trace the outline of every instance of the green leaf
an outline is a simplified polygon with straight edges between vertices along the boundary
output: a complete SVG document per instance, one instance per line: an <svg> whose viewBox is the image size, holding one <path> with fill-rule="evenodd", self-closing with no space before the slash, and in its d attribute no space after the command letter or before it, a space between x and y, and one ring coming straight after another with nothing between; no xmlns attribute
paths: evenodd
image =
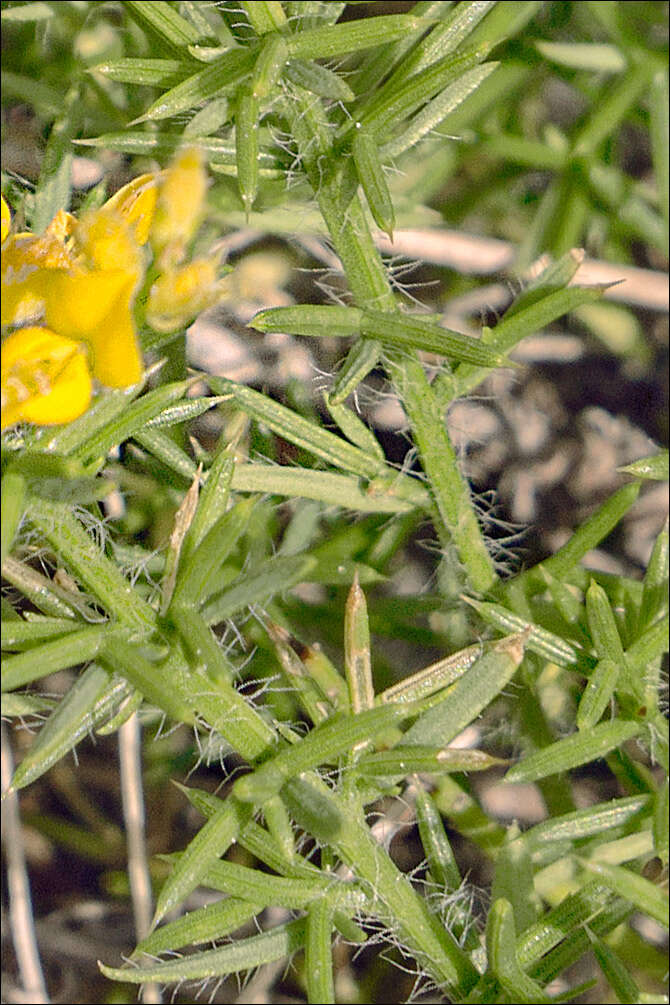
<svg viewBox="0 0 670 1005"><path fill-rule="evenodd" d="M540 565L521 574L514 582L528 586L536 584L538 589L545 585L541 569L562 580L580 561L591 550L596 547L612 530L636 500L640 490L640 482L635 482L625 485L614 493L589 517L581 524L566 543Z"/></svg>
<svg viewBox="0 0 670 1005"><path fill-rule="evenodd" d="M191 73L193 68L192 63L175 59L155 58L124 58L113 61L99 64L89 70L90 73L99 73L111 80L119 82L140 85L162 87L171 87L180 82Z"/></svg>
<svg viewBox="0 0 670 1005"><path fill-rule="evenodd" d="M316 62L297 59L293 59L286 65L283 76L286 80L322 97L337 101L350 102L355 99L355 94L344 79L340 75Z"/></svg>
<svg viewBox="0 0 670 1005"><path fill-rule="evenodd" d="M82 626L80 622L65 618L49 618L43 617L38 621L33 620L27 621L20 618L12 619L5 617L3 611L2 626L2 650L6 651L28 649L53 636L61 636L71 632L79 630Z"/></svg>
<svg viewBox="0 0 670 1005"><path fill-rule="evenodd" d="M148 982L181 983L186 980L210 978L253 969L264 964L289 957L304 946L306 919L301 918L261 934L237 941L221 948L191 955L186 958L141 968L114 968L99 964L101 972L111 980L140 984Z"/></svg>
<svg viewBox="0 0 670 1005"><path fill-rule="evenodd" d="M153 956L166 951L173 951L185 946L208 942L223 938L241 927L263 910L263 905L232 897L227 897L215 903L211 903L200 909L194 910L155 930L145 938L139 942L133 953L133 957L140 957L142 953Z"/></svg>
<svg viewBox="0 0 670 1005"><path fill-rule="evenodd" d="M498 898L492 905L487 920L486 937L488 964L490 969L513 1000L524 1003L551 1003L553 999L546 994L540 985L525 974L519 964L516 952L516 940L514 916L512 905L505 898Z"/></svg>
<svg viewBox="0 0 670 1005"><path fill-rule="evenodd" d="M378 16L301 31L286 38L291 58L328 59L390 43L410 32L427 27L432 23L429 19L416 18L408 14L393 14Z"/></svg>
<svg viewBox="0 0 670 1005"><path fill-rule="evenodd" d="M573 841L582 840L587 837L613 830L635 819L639 821L642 815L648 813L650 806L650 798L647 794L612 800L606 803L601 803L554 817L541 822L525 832L524 839L531 847L552 842Z"/></svg>
<svg viewBox="0 0 670 1005"><path fill-rule="evenodd" d="M243 89L237 100L235 119L236 161L239 191L247 218L253 207L258 187L258 129L259 107L258 98L247 89Z"/></svg>
<svg viewBox="0 0 670 1005"><path fill-rule="evenodd" d="M2 478L1 511L1 559L3 563L10 551L24 512L24 502L26 494L26 482L23 476L17 472L8 471Z"/></svg>
<svg viewBox="0 0 670 1005"><path fill-rule="evenodd" d="M500 365L510 365L500 353L476 339L442 327L417 317L395 313L385 313L377 311L364 310L361 324L361 334L367 338L372 338L399 348L414 348L439 354L458 361L473 363L480 366L493 367Z"/></svg>
<svg viewBox="0 0 670 1005"><path fill-rule="evenodd" d="M504 762L480 750L430 746L404 745L402 742L392 749L364 755L356 762L356 770L367 776L406 776L414 773L431 774L441 774L449 772L461 772L484 771Z"/></svg>
<svg viewBox="0 0 670 1005"><path fill-rule="evenodd" d="M101 625L90 625L56 639L43 643L24 652L4 659L2 671L2 690L13 690L42 677L93 659L105 645L110 636L120 637L106 622Z"/></svg>
<svg viewBox="0 0 670 1005"><path fill-rule="evenodd" d="M566 43L559 42L537 41L534 45L545 58L560 65L582 70L598 73L619 73L626 69L627 61L622 51L613 45L605 43L580 43L573 41Z"/></svg>
<svg viewBox="0 0 670 1005"><path fill-rule="evenodd" d="M480 657L484 651L482 645L476 644L453 654L408 677L384 690L376 699L380 702L412 702L427 698L452 684L468 670Z"/></svg>
<svg viewBox="0 0 670 1005"><path fill-rule="evenodd" d="M31 224L34 231L38 234L42 232L61 209L67 209L70 203L72 162L73 156L71 142L79 127L82 104L80 88L76 83L66 93L62 103L60 116L53 124L44 153L35 194Z"/></svg>
<svg viewBox="0 0 670 1005"><path fill-rule="evenodd" d="M152 631L155 624L155 613L131 586L113 562L104 555L66 504L41 499L31 501L27 510L27 517L31 524L39 530L60 557L64 565L89 592L122 624L145 632Z"/></svg>
<svg viewBox="0 0 670 1005"><path fill-rule="evenodd" d="M395 219L393 204L379 154L378 145L372 133L362 127L356 130L352 145L352 155L356 172L373 218L377 225L392 241Z"/></svg>
<svg viewBox="0 0 670 1005"><path fill-rule="evenodd" d="M529 649L546 660L566 668L576 669L583 664L585 657L581 646L526 620L502 605L489 602L482 602L463 595L463 600L475 609L484 621L496 627L499 631L507 633L528 631L528 638L526 644Z"/></svg>
<svg viewBox="0 0 670 1005"><path fill-rule="evenodd" d="M12 788L19 789L31 784L64 756L97 725L109 716L128 697L128 686L124 680L117 678L110 681L109 675L98 666L92 665L80 675L52 712L23 758L12 780Z"/></svg>
<svg viewBox="0 0 670 1005"><path fill-rule="evenodd" d="M190 22L183 18L171 4L162 0L154 0L150 4L141 0L128 0L125 8L142 29L149 32L168 48L181 54L189 45L197 42L200 38L200 34Z"/></svg>
<svg viewBox="0 0 670 1005"><path fill-rule="evenodd" d="M403 745L445 745L456 736L480 714L510 681L522 660L528 633L520 633L496 644L494 648L480 657L456 682L445 697L421 716L404 735Z"/></svg>
<svg viewBox="0 0 670 1005"><path fill-rule="evenodd" d="M330 306L298 305L293 307L272 308L259 312L251 319L250 326L261 332L269 332L290 333L296 335L328 337L351 336L359 334L362 313L359 309L334 305Z"/></svg>
<svg viewBox="0 0 670 1005"><path fill-rule="evenodd" d="M362 128L381 140L385 139L391 129L411 115L428 101L486 58L490 49L489 44L463 51L460 55L448 55L408 79L404 77L390 92L385 88L366 105L362 115L356 118Z"/></svg>
<svg viewBox="0 0 670 1005"><path fill-rule="evenodd" d="M254 464L236 464L232 478L232 489L242 492L267 493L296 498L314 499L329 505L366 513L397 513L410 512L417 506L427 507L429 501L426 491L419 483L409 479L399 484L391 477L382 484L372 484L366 489L361 487L358 477L339 475L334 473L290 466ZM413 491L406 491L408 487Z"/></svg>
<svg viewBox="0 0 670 1005"><path fill-rule="evenodd" d="M76 447L75 455L83 461L91 461L105 457L108 451L143 429L147 422L158 415L166 408L183 398L195 380L190 379L163 385L144 395L137 401L125 407L122 413L107 421L104 426Z"/></svg>
<svg viewBox="0 0 670 1005"><path fill-rule="evenodd" d="M590 729L599 721L608 705L612 699L621 668L620 664L609 658L600 659L590 676L579 703L576 720L577 728L581 731Z"/></svg>
<svg viewBox="0 0 670 1005"><path fill-rule="evenodd" d="M423 138L428 135L450 114L463 103L498 66L494 61L465 71L456 81L448 85L411 118L406 127L393 139L385 143L380 150L380 155L384 158L393 158L399 156L415 145Z"/></svg>
<svg viewBox="0 0 670 1005"><path fill-rule="evenodd" d="M237 545L247 525L255 502L254 498L241 501L223 515L206 534L200 543L183 562L178 572L176 585L172 601L174 606L185 605L198 606L210 597L220 586L215 575L224 564L228 556Z"/></svg>
<svg viewBox="0 0 670 1005"><path fill-rule="evenodd" d="M325 897L310 904L307 914L305 937L305 966L308 1002L317 1004L335 1001L331 939L333 924L333 909Z"/></svg>
<svg viewBox="0 0 670 1005"><path fill-rule="evenodd" d="M215 62L203 68L166 92L150 106L148 110L132 124L136 124L143 121L155 121L172 117L186 111L208 100L233 94L243 80L251 74L255 61L255 53L247 49L235 48L225 53Z"/></svg>
<svg viewBox="0 0 670 1005"><path fill-rule="evenodd" d="M629 474L636 478L667 481L670 476L668 458L669 454L667 449L655 455L640 459L630 464L617 469L619 472Z"/></svg>
<svg viewBox="0 0 670 1005"><path fill-rule="evenodd" d="M581 860L581 864L587 869L596 873L600 882L606 886L618 895L633 904L636 909L655 919L662 926L668 929L668 900L663 891L649 880L625 867L587 860Z"/></svg>
<svg viewBox="0 0 670 1005"><path fill-rule="evenodd" d="M253 774L245 775L234 784L234 794L240 801L261 803L277 794L287 782L308 770L324 763L330 763L349 751L363 740L371 739L377 734L398 723L410 713L407 707L386 705L365 710L353 715L334 717L316 727L301 741L283 750L256 770Z"/></svg>
<svg viewBox="0 0 670 1005"><path fill-rule="evenodd" d="M614 991L619 1002L623 1003L640 1001L640 990L631 975L629 967L614 950L603 940L593 935L591 941L594 955L604 976Z"/></svg>
<svg viewBox="0 0 670 1005"><path fill-rule="evenodd" d="M596 726L587 734L580 732L555 742L540 750L529 755L508 771L505 777L506 782L524 782L535 781L563 771L567 771L603 757L612 750L638 735L642 729L641 723L616 719Z"/></svg>
<svg viewBox="0 0 670 1005"><path fill-rule="evenodd" d="M525 337L536 333L549 324L582 304L592 302L601 298L606 287L594 286L590 287L570 287L558 290L549 288L544 296L523 309L513 312L509 317L505 316L493 329L485 329L482 337L486 344L499 353L506 354ZM479 367L466 363L459 367L454 379L453 397L461 396L476 387L486 375L487 371Z"/></svg>
<svg viewBox="0 0 670 1005"><path fill-rule="evenodd" d="M222 856L237 838L241 830L251 817L251 808L245 806L234 799L229 798L219 812L210 818L190 842L184 853L180 858L173 872L163 887L157 901L154 919L154 925L169 912L180 905L187 896L203 879L212 863Z"/></svg>
<svg viewBox="0 0 670 1005"><path fill-rule="evenodd" d="M285 406L250 388L219 377L209 377L209 383L216 392L230 395L241 410L256 420L263 423L288 441L315 454L333 466L366 478L385 470L385 463L371 458L369 454L294 412Z"/></svg>

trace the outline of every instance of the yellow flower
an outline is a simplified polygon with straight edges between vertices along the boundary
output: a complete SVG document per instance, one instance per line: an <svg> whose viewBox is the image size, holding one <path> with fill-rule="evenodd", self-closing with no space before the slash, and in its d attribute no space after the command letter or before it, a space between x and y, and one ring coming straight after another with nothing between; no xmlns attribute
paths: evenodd
<svg viewBox="0 0 670 1005"><path fill-rule="evenodd" d="M65 338L88 343L93 375L109 387L126 387L138 382L142 372L142 359L133 321L134 296L144 269L143 255L130 228L119 214L104 207L79 222L69 214L59 213L41 237L27 234L11 237L2 251L2 324L16 326L30 321L42 323Z"/></svg>
<svg viewBox="0 0 670 1005"><path fill-rule="evenodd" d="M139 176L117 192L99 209L85 214L81 220L61 210L41 235L22 233L12 235L9 206L2 200L2 326L16 329L3 342L2 377L2 426L25 420L45 424L72 421L88 407L93 376L108 387L123 388L139 382L144 367L134 321L135 298L146 273L149 240L158 276L149 294L146 318L160 333L174 331L216 300L218 293L216 263L200 260L183 265L187 250L203 215L207 179L199 150L183 150L164 172Z"/></svg>
<svg viewBox="0 0 670 1005"><path fill-rule="evenodd" d="M156 331L163 332L174 331L183 326L203 310L215 303L219 296L216 262L209 260L199 259L178 268L166 270L151 287L147 307L146 320Z"/></svg>
<svg viewBox="0 0 670 1005"><path fill-rule="evenodd" d="M1 230L1 235L0 233L2 244L9 234L11 223L11 215L9 207L3 196L1 198L0 208Z"/></svg>
<svg viewBox="0 0 670 1005"><path fill-rule="evenodd" d="M207 184L207 177L203 166L201 152L196 148L190 148L179 153L164 174L160 183L154 219L151 229L151 241L157 263L161 269L167 269L181 263L185 256L187 246L201 222L204 209Z"/></svg>
<svg viewBox="0 0 670 1005"><path fill-rule="evenodd" d="M84 346L80 343L67 339L44 327L32 326L13 331L2 343L1 414L2 429L21 421L33 422L42 425L58 424L71 421L83 413L89 405L92 387Z"/></svg>

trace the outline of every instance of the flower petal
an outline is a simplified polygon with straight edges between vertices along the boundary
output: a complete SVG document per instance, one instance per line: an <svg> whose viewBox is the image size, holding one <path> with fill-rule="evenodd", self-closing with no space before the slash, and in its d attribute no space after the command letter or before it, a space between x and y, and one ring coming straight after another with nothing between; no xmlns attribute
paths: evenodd
<svg viewBox="0 0 670 1005"><path fill-rule="evenodd" d="M2 407L1 424L3 429L21 420L43 425L58 424L71 421L83 413L90 403L92 387L85 350L82 344L63 337L43 327L33 326L15 331L4 340L2 346Z"/></svg>

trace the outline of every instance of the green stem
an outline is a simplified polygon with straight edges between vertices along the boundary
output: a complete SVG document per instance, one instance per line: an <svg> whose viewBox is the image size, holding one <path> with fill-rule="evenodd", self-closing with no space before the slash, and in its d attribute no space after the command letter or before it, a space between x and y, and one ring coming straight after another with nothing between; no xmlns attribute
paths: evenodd
<svg viewBox="0 0 670 1005"><path fill-rule="evenodd" d="M413 435L434 501L433 518L442 546L447 548L453 540L472 589L484 593L493 586L497 577L472 505L468 486L458 467L456 455L440 413L440 409L419 360L387 351L389 373L407 413ZM358 195L345 206L340 193L340 174L332 169L335 156L323 108L300 89L296 89L295 100L285 104L286 113L303 158L304 166L357 305L394 313L397 309L395 297Z"/></svg>

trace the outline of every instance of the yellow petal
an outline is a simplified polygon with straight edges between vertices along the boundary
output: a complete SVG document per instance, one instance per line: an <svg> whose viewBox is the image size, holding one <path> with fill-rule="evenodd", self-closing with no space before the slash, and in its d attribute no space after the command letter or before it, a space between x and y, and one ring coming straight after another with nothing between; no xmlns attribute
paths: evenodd
<svg viewBox="0 0 670 1005"><path fill-rule="evenodd" d="M89 405L92 387L84 346L42 327L34 326L13 331L2 343L2 410L1 423L3 428L20 421L33 422L42 425L58 424L71 421L83 413Z"/></svg>
<svg viewBox="0 0 670 1005"><path fill-rule="evenodd" d="M139 280L144 268L144 256L134 236L133 230L115 210L103 209L86 214L77 226L75 235L77 247L87 266L94 270L122 270L135 275L135 281Z"/></svg>
<svg viewBox="0 0 670 1005"><path fill-rule="evenodd" d="M160 276L151 288L147 305L146 317L149 324L159 332L167 332L175 330L188 322L203 310L215 303L218 298L215 263L210 260L196 260L180 268L168 270Z"/></svg>
<svg viewBox="0 0 670 1005"><path fill-rule="evenodd" d="M104 209L110 209L119 213L134 230L134 237L138 244L143 245L148 239L154 216L158 195L158 187L161 174L143 174L134 179L115 193L105 204Z"/></svg>
<svg viewBox="0 0 670 1005"><path fill-rule="evenodd" d="M135 281L134 274L119 270L74 274L51 272L46 281L45 312L46 324L68 337L86 342L90 349L92 370L95 377L109 387L127 387L139 381L143 370L142 358L135 331L132 309Z"/></svg>
<svg viewBox="0 0 670 1005"><path fill-rule="evenodd" d="M201 221L204 209L207 186L207 177L203 165L201 152L196 148L190 148L179 153L165 173L160 185L155 215L151 233L151 242L158 262L164 268L175 266L183 260L188 245Z"/></svg>
<svg viewBox="0 0 670 1005"><path fill-rule="evenodd" d="M9 234L11 225L11 213L8 205L4 197L1 197L0 208L1 232L0 236L3 243Z"/></svg>

